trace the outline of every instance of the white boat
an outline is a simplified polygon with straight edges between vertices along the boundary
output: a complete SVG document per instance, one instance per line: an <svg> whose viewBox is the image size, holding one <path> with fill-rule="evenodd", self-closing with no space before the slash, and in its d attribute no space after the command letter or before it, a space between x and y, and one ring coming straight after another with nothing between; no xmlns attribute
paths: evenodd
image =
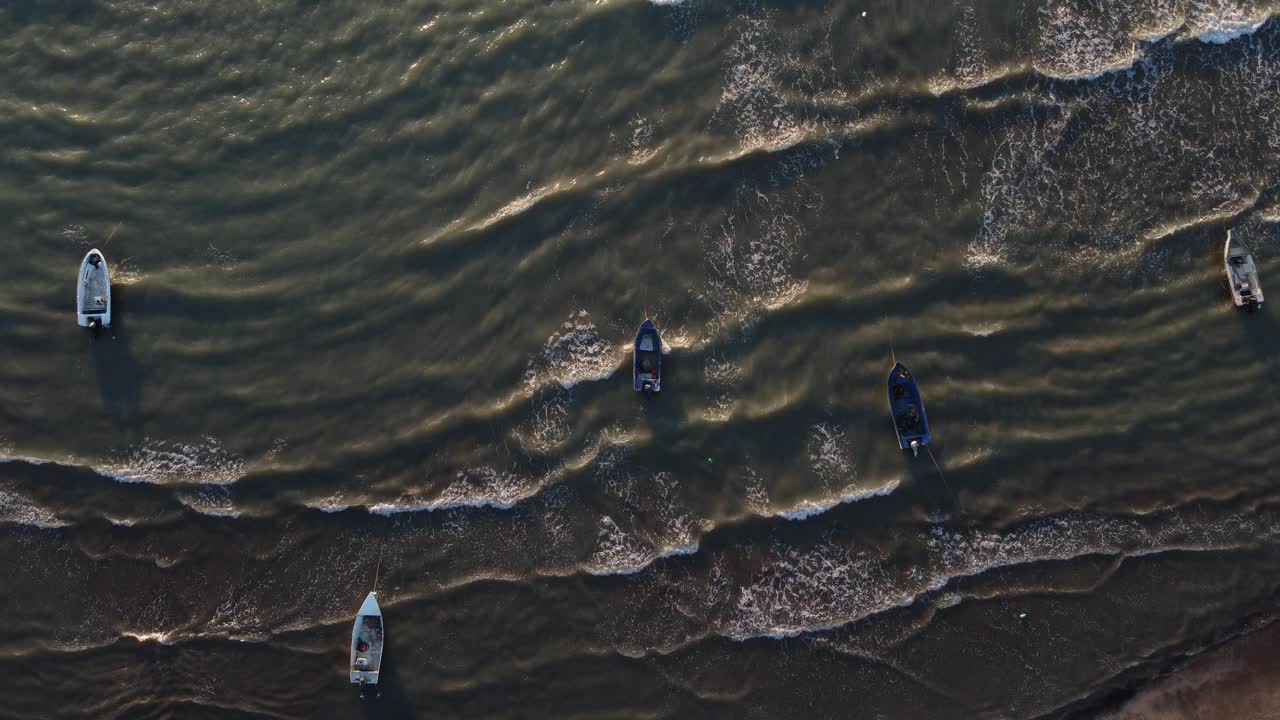
<svg viewBox="0 0 1280 720"><path fill-rule="evenodd" d="M80 267L77 291L77 323L83 327L110 327L112 320L111 284L107 264L101 252L95 248L87 252Z"/></svg>
<svg viewBox="0 0 1280 720"><path fill-rule="evenodd" d="M1241 242L1233 238L1232 233L1229 229L1224 249L1224 262L1234 304L1238 307L1247 307L1252 310L1262 306L1264 298L1255 262L1248 248Z"/></svg>
<svg viewBox="0 0 1280 720"><path fill-rule="evenodd" d="M381 611L376 598L376 592L370 592L360 607L353 627L350 656L350 682L362 686L377 685L384 644L384 635Z"/></svg>

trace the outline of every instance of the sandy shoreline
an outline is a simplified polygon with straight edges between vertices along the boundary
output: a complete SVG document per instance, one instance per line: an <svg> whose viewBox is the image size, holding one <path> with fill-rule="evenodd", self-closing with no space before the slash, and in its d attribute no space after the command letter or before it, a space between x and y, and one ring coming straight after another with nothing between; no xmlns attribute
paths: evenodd
<svg viewBox="0 0 1280 720"><path fill-rule="evenodd" d="M1276 649L1280 639L1280 622L1204 654L1173 675L1158 681L1140 691L1120 708L1100 716L1106 720L1270 720L1280 719L1280 653Z"/></svg>

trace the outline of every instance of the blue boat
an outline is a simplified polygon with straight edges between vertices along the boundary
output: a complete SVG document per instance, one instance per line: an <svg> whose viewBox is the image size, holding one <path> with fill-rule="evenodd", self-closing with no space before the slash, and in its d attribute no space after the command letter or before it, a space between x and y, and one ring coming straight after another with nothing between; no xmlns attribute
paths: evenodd
<svg viewBox="0 0 1280 720"><path fill-rule="evenodd" d="M633 366L634 391L648 393L659 392L661 388L661 379L662 347L659 333L652 320L647 318L638 329L636 337Z"/></svg>
<svg viewBox="0 0 1280 720"><path fill-rule="evenodd" d="M927 417L919 388L913 374L901 363L897 361L888 376L888 395L890 411L901 450L912 449L914 454L918 454L918 447L930 445L931 437Z"/></svg>

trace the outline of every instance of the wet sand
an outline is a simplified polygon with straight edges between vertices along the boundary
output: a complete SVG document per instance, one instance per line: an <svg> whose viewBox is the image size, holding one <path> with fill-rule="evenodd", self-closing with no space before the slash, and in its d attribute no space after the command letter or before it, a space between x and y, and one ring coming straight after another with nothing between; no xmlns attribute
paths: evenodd
<svg viewBox="0 0 1280 720"><path fill-rule="evenodd" d="M1262 631L1243 637L1192 661L1187 667L1141 691L1120 709L1104 716L1105 720L1272 720L1280 717L1280 653L1276 650L1280 641L1280 624L1273 624Z"/></svg>

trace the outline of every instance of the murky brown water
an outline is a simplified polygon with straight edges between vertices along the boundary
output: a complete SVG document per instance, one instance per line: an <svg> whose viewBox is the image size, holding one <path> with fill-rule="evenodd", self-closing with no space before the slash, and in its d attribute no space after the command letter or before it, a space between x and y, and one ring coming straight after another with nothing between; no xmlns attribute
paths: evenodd
<svg viewBox="0 0 1280 720"><path fill-rule="evenodd" d="M1264 624L1276 613L1280 557L1276 367L1280 321L1231 309L1219 266L1225 230L1233 227L1280 289L1280 6L1251 2L994 3L528 2L68 2L0 7L0 210L0 273L0 564L11 621L0 632L1 717L350 717L1064 718L1163 711L1171 689L1122 704L1194 653ZM350 623L381 558L388 643L382 700L362 705L344 678ZM920 378L941 470L897 451L883 393L893 354ZM103 248L115 275L116 335L92 340L74 326L74 271L88 247ZM647 309L665 334L664 392L648 401L631 392L627 348ZM1223 679L1178 710L1194 714L1246 681ZM1259 718L1275 703L1254 683Z"/></svg>

